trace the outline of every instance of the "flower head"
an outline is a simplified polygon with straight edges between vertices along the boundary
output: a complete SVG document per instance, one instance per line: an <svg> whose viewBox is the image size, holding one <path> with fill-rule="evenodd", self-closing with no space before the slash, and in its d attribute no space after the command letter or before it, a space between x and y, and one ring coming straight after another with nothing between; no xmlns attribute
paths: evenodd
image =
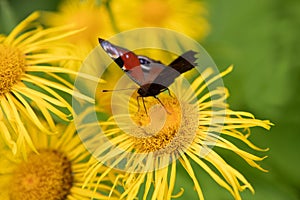
<svg viewBox="0 0 300 200"><path fill-rule="evenodd" d="M120 198L133 199L137 197L140 187L144 187L143 199L170 199L181 195L182 191L174 194L174 188L176 177L176 169L178 164L182 165L193 182L199 199L204 199L202 191L196 173L191 164L191 160L202 168L221 186L228 190L235 199L241 199L240 192L247 188L254 193L252 186L241 173L235 169L218 154L213 147L219 148L231 151L238 155L250 165L263 171L266 171L256 163L264 159L247 152L233 143L237 139L252 149L259 151L264 151L250 142L248 138L250 132L249 128L257 126L269 129L271 124L268 120L255 119L253 115L247 112L231 110L225 101L228 96L228 90L222 86L209 91L208 87L232 70L231 66L225 71L218 75L213 75L213 70L209 68L202 72L201 76L192 81L190 87L186 87L182 78L178 78L170 87L171 94L161 93L158 97L160 101L151 97L147 98L141 103L137 102L135 94L129 97L129 106L123 100L124 96L118 95L118 102L129 109L130 115L115 115L106 121L100 123L104 136L109 140L97 149L97 159L89 171L95 170L104 164L119 168L123 167L125 173L122 177L125 189ZM108 149L109 144L113 147Z"/></svg>
<svg viewBox="0 0 300 200"><path fill-rule="evenodd" d="M37 127L44 132L51 134L55 132L55 124L53 118L55 116L65 121L69 120L72 109L68 102L60 94L65 93L70 95L74 94L72 89L73 87L70 83L58 75L58 73L77 74L73 71L61 68L58 64L59 60L74 59L74 57L52 54L57 50L68 48L66 44L59 40L79 32L73 30L66 26L53 28L45 29L36 22L39 16L39 12L34 12L28 17L15 27L9 35L0 37L0 120L0 133L6 143L16 155L17 150L25 149L27 143L33 150L35 148L28 132L22 121L24 117L34 122ZM41 118L46 120L46 124L41 124ZM82 95L78 94L85 99Z"/></svg>
<svg viewBox="0 0 300 200"><path fill-rule="evenodd" d="M0 161L1 165L0 169L1 179L0 183L1 195L1 199L31 200L46 199L52 200L77 199L109 199L118 199L119 192L113 189L116 176L111 173L105 177L103 183L97 183L97 179L94 179L83 189L84 178L84 174L87 168L87 162L90 157L90 153L86 150L76 132L73 122L67 126L63 125L58 125L59 134L54 135L40 134L40 131L28 121L27 123L34 144L37 148L38 154L30 150L27 152L28 156L26 160L22 157L15 156L2 145L0 151L1 157Z"/></svg>
<svg viewBox="0 0 300 200"><path fill-rule="evenodd" d="M83 29L80 33L64 39L67 43L77 44L71 49L61 49L61 51L56 50L54 53L57 55L61 55L62 54L72 56L76 56L79 60L65 60L60 63L66 68L78 71L81 66L82 62L86 59L87 55L93 50L98 43L97 37L101 37L108 38L114 33L112 29L108 14L104 6L100 3L94 0L65 0L61 1L59 6L58 11L54 12L43 11L41 18L42 23L48 26L53 27L58 27L64 25L69 25L76 29Z"/></svg>
<svg viewBox="0 0 300 200"><path fill-rule="evenodd" d="M192 37L197 39L201 39L205 37L208 33L209 29L209 25L205 17L207 15L207 11L204 4L200 1L174 0L150 0L140 1L134 0L132 1L121 0L117 1L111 1L111 8L113 15L115 19L116 26L122 31L131 29L135 28L150 27L156 27L167 28L175 30L188 35Z"/></svg>
<svg viewBox="0 0 300 200"><path fill-rule="evenodd" d="M60 5L58 12L43 12L43 20L45 24L55 27L67 24L72 25L77 29L86 28L81 33L68 38L67 40L73 43L88 43L93 44L94 47L97 43L97 39L99 36L107 38L113 33L112 28L110 24L108 15L104 7L97 4L97 1L93 0L63 0Z"/></svg>

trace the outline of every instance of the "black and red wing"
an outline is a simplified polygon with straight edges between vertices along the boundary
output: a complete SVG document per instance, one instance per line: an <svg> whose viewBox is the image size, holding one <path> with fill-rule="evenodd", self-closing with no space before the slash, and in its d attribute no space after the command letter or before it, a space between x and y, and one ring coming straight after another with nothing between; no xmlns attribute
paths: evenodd
<svg viewBox="0 0 300 200"><path fill-rule="evenodd" d="M196 57L195 59L196 52L190 50L181 55L169 64L169 66L164 68L158 75L154 80L153 83L155 83L163 86L166 87L170 86L174 81L175 79L176 78L185 72L186 72L194 68L196 64L195 65Z"/></svg>
<svg viewBox="0 0 300 200"><path fill-rule="evenodd" d="M99 38L99 42L104 51L108 54L121 69L135 82L139 85L142 86L145 81L144 73L143 73L138 56L129 50L125 48L117 46L111 43L106 40Z"/></svg>

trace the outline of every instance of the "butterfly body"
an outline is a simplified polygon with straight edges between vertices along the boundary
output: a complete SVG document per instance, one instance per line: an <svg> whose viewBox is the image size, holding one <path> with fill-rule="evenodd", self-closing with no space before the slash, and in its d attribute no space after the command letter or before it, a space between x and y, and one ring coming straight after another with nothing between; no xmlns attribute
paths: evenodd
<svg viewBox="0 0 300 200"><path fill-rule="evenodd" d="M126 74L136 83L141 87L137 91L140 97L147 97L151 96L155 97L165 90L168 90L168 88L179 75L194 68L195 56L196 52L192 51L188 51L183 54L177 58L167 66L161 62L142 55L137 55L129 50L122 47L117 46L103 39L99 38L99 42L103 49Z"/></svg>
<svg viewBox="0 0 300 200"><path fill-rule="evenodd" d="M168 89L168 88L162 85L155 83L149 83L141 86L140 87L137 92L138 92L138 94L142 97L144 97L155 96Z"/></svg>

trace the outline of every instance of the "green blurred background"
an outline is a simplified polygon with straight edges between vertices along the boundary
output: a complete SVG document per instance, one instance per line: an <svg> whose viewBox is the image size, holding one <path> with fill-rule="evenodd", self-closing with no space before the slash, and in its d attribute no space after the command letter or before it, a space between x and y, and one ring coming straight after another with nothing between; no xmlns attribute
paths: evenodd
<svg viewBox="0 0 300 200"><path fill-rule="evenodd" d="M208 19L211 26L211 31L208 37L201 43L215 61L221 71L231 64L235 66L234 71L223 79L231 94L228 101L234 110L243 110L251 112L259 119L270 119L275 125L269 132L258 128L252 130L251 140L260 147L264 148L269 147L268 156L261 164L264 168L269 169L268 173L261 172L248 166L239 158L229 152L222 152L230 163L242 172L253 185L256 192L254 196L248 191L242 193L243 199L264 200L268 199L277 200L300 200L300 194L300 115L300 64L299 60L300 54L300 0L294 0L281 1L277 0L256 0L248 1L230 0L224 1L212 0L207 2L209 15ZM14 0L10 1L0 0L0 32L6 34L20 21L34 10L55 10L59 1L55 0L40 1L36 0ZM198 175L206 200L228 200L232 198L226 190L220 187L201 169L196 167L199 171ZM181 199L196 199L197 197L192 184L184 170L180 168L177 183L176 190L183 186L185 187L185 192Z"/></svg>

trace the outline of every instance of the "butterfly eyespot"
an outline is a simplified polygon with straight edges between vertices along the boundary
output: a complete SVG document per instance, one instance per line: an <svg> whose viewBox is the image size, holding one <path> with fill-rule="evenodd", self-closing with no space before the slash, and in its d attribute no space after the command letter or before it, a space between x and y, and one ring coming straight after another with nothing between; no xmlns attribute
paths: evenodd
<svg viewBox="0 0 300 200"><path fill-rule="evenodd" d="M139 58L140 64L145 65L145 64L147 65L151 64L149 63L151 62L143 58Z"/></svg>

